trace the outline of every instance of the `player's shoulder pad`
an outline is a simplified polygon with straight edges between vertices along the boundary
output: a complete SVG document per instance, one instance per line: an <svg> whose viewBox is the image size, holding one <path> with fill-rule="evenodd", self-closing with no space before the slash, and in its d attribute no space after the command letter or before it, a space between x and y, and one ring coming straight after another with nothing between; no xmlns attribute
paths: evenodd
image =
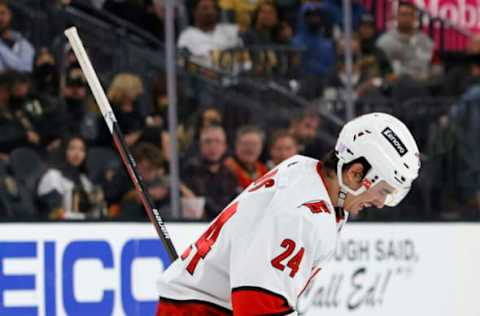
<svg viewBox="0 0 480 316"><path fill-rule="evenodd" d="M320 179L319 175L317 171L318 160L301 155L296 155L282 162L278 167L278 176L279 188L296 187L294 186L305 184L309 182L316 182ZM304 188L303 192L308 192L307 188ZM321 186L323 187L323 182Z"/></svg>
<svg viewBox="0 0 480 316"><path fill-rule="evenodd" d="M296 155L287 159L281 163L278 167L279 181L281 181L280 187L285 187L292 183L296 181L296 179L300 179L312 172L311 171L311 167L316 165L318 162L318 160L304 156L300 155Z"/></svg>
<svg viewBox="0 0 480 316"><path fill-rule="evenodd" d="M277 203L297 213L307 213L313 215L329 214L334 216L334 209L323 181L318 171L318 167L319 161L305 156L297 155L288 159L280 164L278 174L278 188L275 199Z"/></svg>

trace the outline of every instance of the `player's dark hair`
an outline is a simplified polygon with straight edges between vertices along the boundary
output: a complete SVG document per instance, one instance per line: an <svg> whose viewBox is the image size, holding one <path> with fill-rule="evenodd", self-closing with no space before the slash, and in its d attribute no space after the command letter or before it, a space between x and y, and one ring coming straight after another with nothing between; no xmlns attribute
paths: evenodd
<svg viewBox="0 0 480 316"><path fill-rule="evenodd" d="M331 172L335 172L336 174L337 169L337 165L339 160L334 150L332 150L325 155L322 161L323 162L322 166L324 167L327 172L327 174ZM364 172L363 171L363 176L365 176L368 172L370 170L371 166L368 162L364 157L361 157L354 160L347 164L343 165L342 171L346 170L347 169L352 165L355 163L359 163L362 164Z"/></svg>
<svg viewBox="0 0 480 316"><path fill-rule="evenodd" d="M331 150L323 157L322 162L322 167L328 171L331 171L336 172L337 168L338 161L338 157L336 155L334 150Z"/></svg>

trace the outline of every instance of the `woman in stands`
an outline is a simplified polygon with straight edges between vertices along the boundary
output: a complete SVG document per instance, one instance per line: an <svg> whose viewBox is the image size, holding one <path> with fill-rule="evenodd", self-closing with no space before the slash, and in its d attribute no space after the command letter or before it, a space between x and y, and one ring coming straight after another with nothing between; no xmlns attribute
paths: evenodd
<svg viewBox="0 0 480 316"><path fill-rule="evenodd" d="M95 186L88 177L86 170L86 165L87 149L85 140L79 136L73 136L66 139L61 152L61 156L58 162L52 165L41 178L37 190L38 200L41 214L50 219L74 219L97 218L101 216L105 209L105 204L102 191Z"/></svg>
<svg viewBox="0 0 480 316"><path fill-rule="evenodd" d="M109 87L107 94L109 100L111 104L117 120L123 131L127 145L132 146L138 143L142 137L145 126L145 119L140 108L139 100L144 91L144 86L141 78L135 74L129 73L118 73L113 79ZM97 145L103 146L107 146L111 145L111 136L104 122L102 117L99 117L98 125L102 130L97 141Z"/></svg>

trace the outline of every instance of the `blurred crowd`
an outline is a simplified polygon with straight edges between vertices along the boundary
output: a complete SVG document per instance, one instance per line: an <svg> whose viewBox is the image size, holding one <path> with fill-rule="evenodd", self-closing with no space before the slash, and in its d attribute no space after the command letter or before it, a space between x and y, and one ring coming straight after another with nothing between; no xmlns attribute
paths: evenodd
<svg viewBox="0 0 480 316"><path fill-rule="evenodd" d="M182 219L213 219L231 199L251 183L285 159L299 153L321 159L330 146L317 137L322 130L322 121L315 100L342 100L346 98L347 77L345 63L346 44L344 38L341 0L289 0L285 1L261 0L186 0L176 6L176 38L178 48L188 53L193 61L203 67L216 69L220 51L251 46L287 46L297 50L296 60L300 70L295 76L296 92L313 104L296 113L284 126L267 131L259 126L229 119L223 108L214 104L196 104L181 112L177 134L180 153L181 203ZM113 146L111 136L88 89L86 81L73 52L67 47L65 60L61 68L50 48L34 47L22 33L11 28L13 13L6 1L0 1L0 218L61 220L68 219L101 219L142 220L146 218L139 198ZM418 11L410 2L399 2L394 27L379 35L374 17L368 13L362 1L352 0L353 24L352 49L354 101L370 96L376 100L394 97L407 98L413 94L420 96L452 96L458 98L480 81L480 61L475 58L480 52L480 38L473 37L464 56L470 57L452 68L440 60L433 41L417 27ZM167 112L168 104L165 73L159 72L148 90L141 76L132 72L116 73L106 88L107 95L153 202L165 219L171 219L169 165L171 156ZM61 5L90 5L118 16L163 40L164 4L162 0L92 0L88 1L62 0ZM466 198L474 204L480 201L474 184ZM147 111L139 105L142 98L149 104ZM183 14L189 25L184 27L180 21ZM467 111L460 106L458 113ZM438 151L445 147L436 144Z"/></svg>

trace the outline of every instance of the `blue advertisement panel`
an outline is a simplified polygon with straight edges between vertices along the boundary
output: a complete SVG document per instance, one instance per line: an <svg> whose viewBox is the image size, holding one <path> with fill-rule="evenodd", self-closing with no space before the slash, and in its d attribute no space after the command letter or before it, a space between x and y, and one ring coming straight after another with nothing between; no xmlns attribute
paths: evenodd
<svg viewBox="0 0 480 316"><path fill-rule="evenodd" d="M59 223L55 224L0 224L0 316L87 316L154 315L158 297L156 281L170 262L151 224L127 223L118 224ZM480 289L480 243L480 224L350 224L344 228L336 253L305 290L300 298L297 308L299 315L365 316L443 315L480 316L477 294ZM205 230L207 224L181 223L167 226L179 254Z"/></svg>
<svg viewBox="0 0 480 316"><path fill-rule="evenodd" d="M158 298L156 287L156 280L161 273L171 262L151 224L63 224L0 224L0 316L21 316L99 315L154 315Z"/></svg>

